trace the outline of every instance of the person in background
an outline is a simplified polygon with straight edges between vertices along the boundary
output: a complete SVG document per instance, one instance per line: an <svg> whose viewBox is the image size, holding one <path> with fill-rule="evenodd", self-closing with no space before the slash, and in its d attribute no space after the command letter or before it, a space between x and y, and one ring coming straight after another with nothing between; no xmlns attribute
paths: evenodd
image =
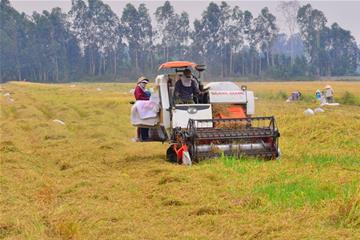
<svg viewBox="0 0 360 240"><path fill-rule="evenodd" d="M198 86L198 85L193 77L190 69L185 69L183 73L184 73L182 77L175 84L174 94L176 103L179 104L191 104L195 103L194 101L194 97L198 97L200 93Z"/></svg>
<svg viewBox="0 0 360 240"><path fill-rule="evenodd" d="M150 99L150 92L146 90L146 86L149 82L149 80L143 76L138 79L136 89L135 87L134 95L136 100L145 100L145 101ZM147 128L138 128L137 131L137 138L141 140L139 141L145 141L149 139L149 129Z"/></svg>
<svg viewBox="0 0 360 240"><path fill-rule="evenodd" d="M334 97L333 99L334 91L330 85L326 85L325 88L324 93L326 100L326 102L330 103L334 102Z"/></svg>
<svg viewBox="0 0 360 240"><path fill-rule="evenodd" d="M294 91L294 93L293 91L287 100L287 102L293 101L297 101L301 100L302 94L300 91Z"/></svg>
<svg viewBox="0 0 360 240"><path fill-rule="evenodd" d="M320 101L322 96L322 94L320 90L318 88L315 93L316 100Z"/></svg>
<svg viewBox="0 0 360 240"><path fill-rule="evenodd" d="M149 100L150 96L150 92L146 90L146 86L149 82L149 80L143 76L139 78L137 82L137 85L134 92L135 98L137 100Z"/></svg>

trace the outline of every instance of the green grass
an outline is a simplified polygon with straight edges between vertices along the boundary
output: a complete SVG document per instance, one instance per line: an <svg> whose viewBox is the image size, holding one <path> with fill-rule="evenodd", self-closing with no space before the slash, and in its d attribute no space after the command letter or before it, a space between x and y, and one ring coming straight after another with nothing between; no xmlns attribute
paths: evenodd
<svg viewBox="0 0 360 240"><path fill-rule="evenodd" d="M360 184L359 178L354 182L343 184L340 188L337 184L324 182L320 179L289 174L285 171L277 172L277 169L281 169L281 162L278 161L272 165L276 173L253 187L252 193L258 199L265 198L264 202L268 202L272 206L283 208L300 208L306 205L313 207L317 207L320 202L324 200L330 200L336 198L346 198L355 194L357 186ZM337 158L333 156L303 156L304 163L315 164L316 170L320 172L321 168L338 166L357 171L360 170L360 163L356 157L343 157ZM219 160L228 168L230 168L240 174L244 174L252 172L261 171L261 168L267 167L267 163L260 159L248 158L244 157L240 159L232 157L221 157Z"/></svg>
<svg viewBox="0 0 360 240"><path fill-rule="evenodd" d="M360 106L360 96L356 96L350 92L349 91L345 91L341 97L337 99L338 101L339 102L343 104L354 105Z"/></svg>
<svg viewBox="0 0 360 240"><path fill-rule="evenodd" d="M225 157L210 160L188 167L171 164L165 161L165 152L168 145L159 143L131 143L136 130L131 126L129 116L132 84L96 83L47 85L43 84L11 83L1 85L3 92L11 92L15 102L10 102L0 94L1 111L0 172L1 197L0 238L9 239L356 239L360 238L359 228L360 140L360 108L351 104L333 108L325 108L325 113L309 117L303 115L304 109L317 107L315 103L305 101L294 104L285 103L282 96L296 88L308 95L322 83L248 83L258 96L273 95L277 98L260 98L256 102L257 116L274 115L281 133L280 142L283 157L275 162L244 157L240 159ZM335 90L339 97L348 90L357 97L360 90L360 83L333 83ZM55 124L54 119L64 120L65 125ZM96 91L99 86L103 91Z"/></svg>
<svg viewBox="0 0 360 240"><path fill-rule="evenodd" d="M314 207L321 201L335 198L337 195L335 189L335 184L323 184L319 182L312 179L306 178L292 179L288 176L277 181L268 183L269 184L262 184L258 186L254 189L254 192L265 196L271 203L278 207L293 207L298 208L308 204Z"/></svg>
<svg viewBox="0 0 360 240"><path fill-rule="evenodd" d="M341 156L321 155L315 155L317 156L309 155L305 155L303 158L304 162L314 164L319 167L332 166L339 165L337 166L344 167L352 167L358 169L360 168L360 162L358 156Z"/></svg>

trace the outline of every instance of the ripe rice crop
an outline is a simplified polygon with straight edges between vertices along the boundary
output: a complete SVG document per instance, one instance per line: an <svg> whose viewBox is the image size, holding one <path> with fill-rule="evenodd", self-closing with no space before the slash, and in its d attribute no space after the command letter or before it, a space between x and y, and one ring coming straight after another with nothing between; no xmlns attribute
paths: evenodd
<svg viewBox="0 0 360 240"><path fill-rule="evenodd" d="M357 104L360 94L360 82L331 82L337 99L347 95L345 104L338 107L324 107L325 112L309 117L303 115L305 109L319 107L314 100L286 103L278 92L289 94L296 89L312 98L317 88L321 88L330 82L247 83L249 90L254 90L256 97L256 116L275 116L280 133L281 161L267 161L243 157L239 159L225 157L203 161L190 167L171 164L165 161L165 152L168 145L159 143L135 143L131 141L137 130L131 126L129 114L133 97L129 91L135 84L100 83L96 84L37 84L12 82L2 85L0 98L1 108L0 122L1 126L0 152L1 162L1 199L0 238L7 239L360 239L359 225L360 177L360 108ZM14 101L9 101L5 93L9 93ZM55 119L61 120L65 124L59 124Z"/></svg>

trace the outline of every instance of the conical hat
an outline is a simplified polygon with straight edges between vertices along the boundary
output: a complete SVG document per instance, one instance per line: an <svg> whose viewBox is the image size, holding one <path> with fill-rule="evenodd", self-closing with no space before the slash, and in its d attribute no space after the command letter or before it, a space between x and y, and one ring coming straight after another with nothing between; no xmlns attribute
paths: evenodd
<svg viewBox="0 0 360 240"><path fill-rule="evenodd" d="M333 88L329 85L326 85L325 88L326 89L328 89Z"/></svg>
<svg viewBox="0 0 360 240"><path fill-rule="evenodd" d="M142 82L143 82L147 84L149 81L148 79L143 76L141 76L137 81L138 84Z"/></svg>

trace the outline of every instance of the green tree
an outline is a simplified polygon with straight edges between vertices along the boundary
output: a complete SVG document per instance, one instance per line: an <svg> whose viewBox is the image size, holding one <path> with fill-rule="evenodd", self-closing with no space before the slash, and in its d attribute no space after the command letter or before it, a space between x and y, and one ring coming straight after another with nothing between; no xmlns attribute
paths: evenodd
<svg viewBox="0 0 360 240"><path fill-rule="evenodd" d="M147 9L145 4L140 4L138 8L138 12L140 25L140 47L142 55L141 60L141 68L146 70L153 71L154 67L154 33L149 12L149 10Z"/></svg>
<svg viewBox="0 0 360 240"><path fill-rule="evenodd" d="M169 1L165 1L164 5L157 8L155 12L155 18L157 22L157 30L156 32L157 40L161 42L161 44L163 47L164 53L163 57L164 61L168 61L169 59L170 52L170 48L174 46L175 45L174 41L175 41L174 37L175 29L176 29L175 22L175 14L173 6L171 5Z"/></svg>
<svg viewBox="0 0 360 240"><path fill-rule="evenodd" d="M73 31L84 48L87 59L90 74L95 75L95 74L100 75L106 73L108 60L117 50L116 48L121 40L120 23L117 16L108 5L99 0L88 0L88 4L81 0L72 0L72 7L69 13L72 20L72 29ZM116 63L112 64L115 68L113 72L116 72ZM115 63L116 58L112 58Z"/></svg>
<svg viewBox="0 0 360 240"><path fill-rule="evenodd" d="M158 7L155 12L155 18L157 22L157 30L156 32L157 40L160 44L158 47L159 50L163 51L162 58L163 61L167 61L171 59L180 59L185 57L187 53L187 48L189 44L190 29L189 22L189 17L186 12L182 12L180 15L175 12L173 7L168 0L166 1L163 6Z"/></svg>
<svg viewBox="0 0 360 240"><path fill-rule="evenodd" d="M238 53L240 51L244 44L245 34L245 27L244 14L242 10L237 6L235 6L232 10L231 17L231 21L228 32L229 39L230 51L229 70L230 74L234 73L234 55ZM244 65L241 66L244 67Z"/></svg>
<svg viewBox="0 0 360 240"><path fill-rule="evenodd" d="M0 75L1 81L8 79L15 79L22 80L31 70L29 63L31 63L32 56L28 54L31 47L29 39L32 24L25 14L18 13L10 4L9 0L1 0L0 5L0 18L1 22L0 27ZM6 61L2 60L6 58Z"/></svg>
<svg viewBox="0 0 360 240"><path fill-rule="evenodd" d="M331 75L339 76L344 75L350 75L355 73L357 68L357 59L359 55L359 50L357 46L356 42L350 31L348 31L342 28L336 23L334 23L329 30L329 42L330 40L329 49L329 55L330 63Z"/></svg>
<svg viewBox="0 0 360 240"><path fill-rule="evenodd" d="M197 62L206 63L206 42L205 33L203 30L203 23L199 20L196 19L193 24L194 25L194 29L190 34L190 38L192 41L190 48L191 50L189 55L191 59L192 59Z"/></svg>
<svg viewBox="0 0 360 240"><path fill-rule="evenodd" d="M145 4L140 4L137 10L132 4L128 3L123 11L121 20L128 45L130 56L132 63L130 66L135 66L135 73L136 75L141 68L144 74L145 73L149 61L152 68L154 66L153 45L153 31L151 21L148 11Z"/></svg>
<svg viewBox="0 0 360 240"><path fill-rule="evenodd" d="M289 32L289 38L294 35L295 32L297 28L297 13L300 7L300 3L296 0L292 0L294 1L281 1L278 6L278 8L284 16L285 22ZM291 64L294 64L294 48L293 41L290 41L290 52Z"/></svg>
<svg viewBox="0 0 360 240"><path fill-rule="evenodd" d="M75 66L69 65L69 52L68 50L70 42L74 41L74 37L70 32L68 23L66 20L66 14L62 13L61 8L54 8L51 12L45 11L41 14L35 12L32 17L33 21L34 21L33 36L32 42L37 54L34 54L37 58L35 66L38 75L37 79L43 81L49 81L49 80L58 82L61 80L68 80L70 73L75 73L71 69ZM74 51L70 54L78 54L80 51Z"/></svg>
<svg viewBox="0 0 360 240"><path fill-rule="evenodd" d="M320 61L321 63L320 54L324 50L325 46L322 41L322 37L321 35L325 33L325 25L327 20L324 14L320 11L316 9L313 9L311 5L307 4L308 5L303 6L298 10L297 19L301 35L303 40L310 66L312 66L312 71L316 76L320 76Z"/></svg>
<svg viewBox="0 0 360 240"><path fill-rule="evenodd" d="M226 68L230 65L230 62L228 62L228 56L232 55L227 52L231 52L230 39L231 34L228 33L232 30L231 21L231 15L232 11L230 6L226 3L226 2L222 1L219 7L220 9L220 26L217 33L216 33L218 40L218 48L220 49L221 61L221 77L225 77L226 76L226 72L228 72ZM241 26L237 26L238 28Z"/></svg>
<svg viewBox="0 0 360 240"><path fill-rule="evenodd" d="M272 14L270 13L268 8L266 7L261 10L261 12L258 17L254 20L254 27L255 41L257 45L259 50L260 50L265 54L266 58L266 67L272 66L273 64L273 60L271 52L273 42L275 40L279 30L277 26L276 25L276 17ZM260 65L259 69L260 73L262 71L261 62L261 58L259 61Z"/></svg>
<svg viewBox="0 0 360 240"><path fill-rule="evenodd" d="M215 74L221 72L222 68L222 60L219 65L219 56L222 56L221 49L222 44L219 33L220 33L221 24L221 10L219 6L215 3L211 2L203 13L200 21L195 22L195 30L198 32L192 36L197 38L193 40L197 40L203 45L202 50L202 54L205 62L204 63L211 66L209 73Z"/></svg>
<svg viewBox="0 0 360 240"><path fill-rule="evenodd" d="M190 24L189 17L188 13L184 12L182 12L179 17L179 15L178 14L177 25L178 27L176 31L175 30L177 41L178 39L178 49L177 54L180 56L186 56L189 54L188 45L189 47L190 29Z"/></svg>
<svg viewBox="0 0 360 240"><path fill-rule="evenodd" d="M133 63L132 63L135 68L136 73L139 69L139 55L141 50L139 49L140 47L141 33L141 24L139 14L135 6L130 3L128 3L125 7L122 13L121 22L123 26L125 37L126 35L126 40L127 40L130 53L130 57L133 61Z"/></svg>

